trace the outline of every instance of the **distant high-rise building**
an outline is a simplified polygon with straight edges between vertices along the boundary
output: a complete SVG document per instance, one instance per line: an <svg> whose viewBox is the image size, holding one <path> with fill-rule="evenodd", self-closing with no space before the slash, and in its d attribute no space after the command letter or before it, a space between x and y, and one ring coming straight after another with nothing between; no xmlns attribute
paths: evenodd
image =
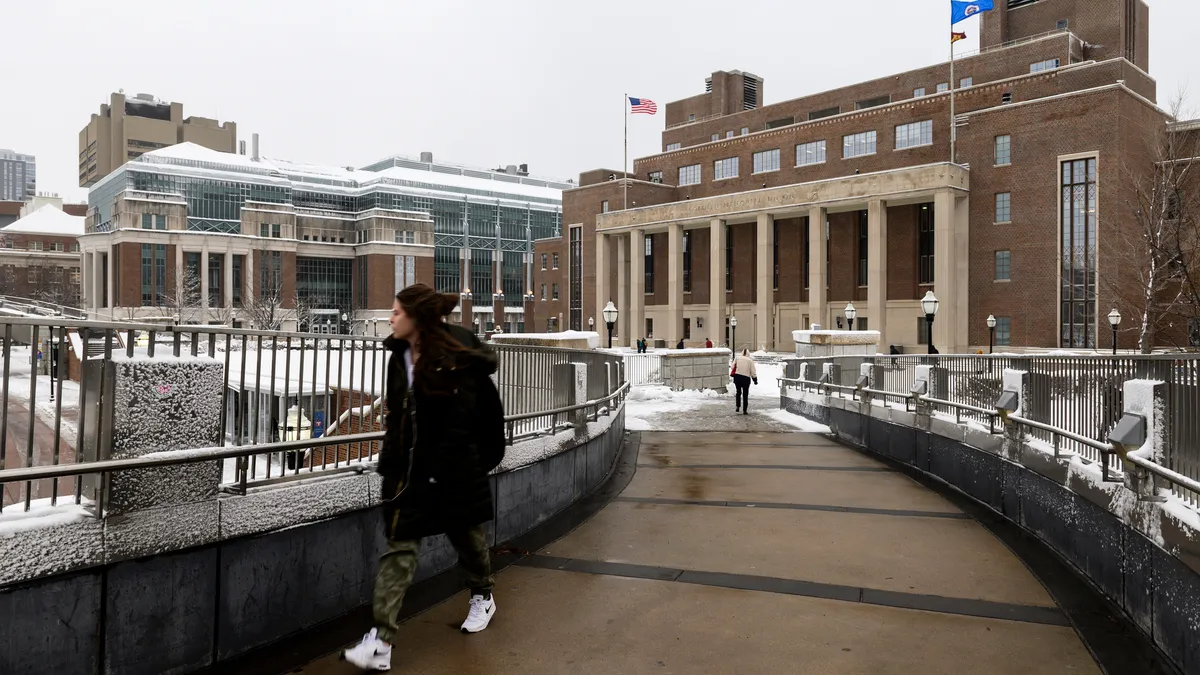
<svg viewBox="0 0 1200 675"><path fill-rule="evenodd" d="M26 201L36 196L36 161L34 155L27 155L4 149L0 149L0 201Z"/></svg>
<svg viewBox="0 0 1200 675"><path fill-rule="evenodd" d="M101 104L100 113L92 115L90 121L79 133L79 186L84 187L92 185L124 164L148 151L186 142L221 152L234 153L237 147L236 123L198 117L183 117L182 103L160 101L150 94L139 94L128 98L123 92L110 95L110 104Z"/></svg>

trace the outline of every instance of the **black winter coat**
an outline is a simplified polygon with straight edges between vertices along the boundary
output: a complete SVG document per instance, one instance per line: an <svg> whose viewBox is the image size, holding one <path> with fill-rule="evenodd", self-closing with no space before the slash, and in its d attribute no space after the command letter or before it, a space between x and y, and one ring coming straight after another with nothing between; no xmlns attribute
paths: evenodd
<svg viewBox="0 0 1200 675"><path fill-rule="evenodd" d="M455 530L462 530L494 519L494 510L488 473L494 465L480 456L503 440L503 412L489 376L497 370L496 354L465 329L449 325L452 334L467 350L442 358L430 373L431 383L417 379L414 388L409 386L404 357L409 344L391 337L384 343L391 353L388 365L386 431L377 471L383 476L384 511L388 537L395 540L416 539Z"/></svg>

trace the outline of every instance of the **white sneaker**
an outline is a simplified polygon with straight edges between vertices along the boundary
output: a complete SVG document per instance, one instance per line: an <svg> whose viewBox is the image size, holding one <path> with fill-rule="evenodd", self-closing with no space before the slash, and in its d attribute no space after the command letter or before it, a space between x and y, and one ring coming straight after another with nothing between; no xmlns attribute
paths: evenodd
<svg viewBox="0 0 1200 675"><path fill-rule="evenodd" d="M496 604L493 597L485 598L479 595L473 595L470 599L470 612L461 627L461 633L477 633L485 630L496 613Z"/></svg>
<svg viewBox="0 0 1200 675"><path fill-rule="evenodd" d="M389 644L377 638L377 630L373 628L370 632L365 635L360 643L353 647L343 651L342 656L344 660L364 670L389 671L392 648Z"/></svg>

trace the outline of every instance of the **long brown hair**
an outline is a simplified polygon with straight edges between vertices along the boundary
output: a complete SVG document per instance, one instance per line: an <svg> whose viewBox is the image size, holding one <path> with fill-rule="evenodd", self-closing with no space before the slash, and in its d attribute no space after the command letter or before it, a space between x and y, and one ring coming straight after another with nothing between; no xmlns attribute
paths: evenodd
<svg viewBox="0 0 1200 675"><path fill-rule="evenodd" d="M414 367L415 374L427 383L432 384L427 376L444 358L463 352L465 348L451 335L444 320L457 306L459 301L456 295L439 293L425 284L415 284L398 292L395 297L408 317L415 323L419 335L420 357Z"/></svg>

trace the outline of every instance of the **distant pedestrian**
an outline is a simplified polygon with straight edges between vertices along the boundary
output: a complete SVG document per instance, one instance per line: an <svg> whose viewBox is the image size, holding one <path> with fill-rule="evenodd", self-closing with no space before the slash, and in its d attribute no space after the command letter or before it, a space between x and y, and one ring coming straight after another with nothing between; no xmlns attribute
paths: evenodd
<svg viewBox="0 0 1200 675"><path fill-rule="evenodd" d="M709 349L713 348L713 343L710 338L706 338L705 345L705 347Z"/></svg>
<svg viewBox="0 0 1200 675"><path fill-rule="evenodd" d="M748 394L751 383L758 384L755 362L750 358L748 349L743 349L741 354L735 358L731 373L735 384L735 412L741 412L748 415Z"/></svg>
<svg viewBox="0 0 1200 675"><path fill-rule="evenodd" d="M460 629L466 634L483 631L497 612L492 594L493 580L485 524L493 518L493 502L488 475L504 456L503 406L490 377L497 367L497 356L468 330L443 321L457 305L457 296L441 294L420 283L397 293L390 319L393 334L383 343L391 355L387 368L387 406L385 436L377 470L383 477L386 548L380 560L373 595L374 628L357 645L343 652L343 657L358 668L388 671L398 628L398 614L417 567L421 538L445 533L455 549L469 589L469 614Z"/></svg>
<svg viewBox="0 0 1200 675"><path fill-rule="evenodd" d="M684 345L684 340L680 339L676 346L676 349L681 350L685 348Z"/></svg>

